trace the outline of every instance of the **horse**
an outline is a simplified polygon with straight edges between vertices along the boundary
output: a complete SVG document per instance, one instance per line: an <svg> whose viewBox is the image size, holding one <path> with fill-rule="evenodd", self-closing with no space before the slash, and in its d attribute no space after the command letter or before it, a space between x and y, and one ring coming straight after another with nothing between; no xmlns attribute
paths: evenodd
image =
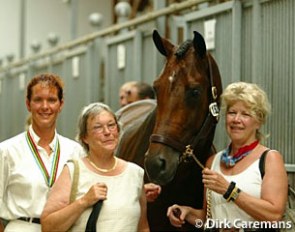
<svg viewBox="0 0 295 232"><path fill-rule="evenodd" d="M158 198L153 202L148 203L147 207L148 219L151 231L191 231L197 229L192 225L186 224L179 228L172 227L166 215L167 208L173 204L187 205L196 208L203 208L203 188L201 172L206 160L213 152L213 141L216 125L218 121L220 98L222 86L218 67L214 59L207 51L204 39L200 33L194 32L194 40L188 40L178 46L163 37L155 30L153 34L153 40L156 47L161 54L165 56L166 62L162 72L153 83L156 95L156 104L150 107L146 113L141 113L136 121L130 120L128 125L123 132L117 151L119 157L136 163L145 168L146 172L145 182L151 181L162 186L162 191ZM119 121L123 120L122 110L119 114ZM137 114L135 109L128 116ZM144 103L137 101L137 107ZM133 116L133 120L138 117ZM199 162L198 166L195 160Z"/></svg>

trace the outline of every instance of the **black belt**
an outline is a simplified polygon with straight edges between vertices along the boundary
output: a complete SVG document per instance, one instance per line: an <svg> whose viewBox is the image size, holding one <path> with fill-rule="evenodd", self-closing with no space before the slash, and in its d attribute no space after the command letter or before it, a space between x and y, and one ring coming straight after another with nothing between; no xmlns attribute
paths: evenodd
<svg viewBox="0 0 295 232"><path fill-rule="evenodd" d="M40 224L40 218L35 218L25 217L21 217L16 220L20 220L32 223Z"/></svg>

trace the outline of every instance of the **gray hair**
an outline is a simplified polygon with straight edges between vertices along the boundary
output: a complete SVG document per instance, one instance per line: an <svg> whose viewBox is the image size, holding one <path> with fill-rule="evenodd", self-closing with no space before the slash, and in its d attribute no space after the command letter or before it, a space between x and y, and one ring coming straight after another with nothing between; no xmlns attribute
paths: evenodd
<svg viewBox="0 0 295 232"><path fill-rule="evenodd" d="M109 106L103 103L97 102L96 103L92 103L88 105L83 108L78 119L78 131L76 136L76 140L80 143L87 153L89 151L89 147L88 144L85 143L83 139L86 137L87 133L87 122L90 117L94 117L105 111L110 113L114 118L116 122L118 129L119 132L120 130L120 126L119 128L118 122L116 116Z"/></svg>

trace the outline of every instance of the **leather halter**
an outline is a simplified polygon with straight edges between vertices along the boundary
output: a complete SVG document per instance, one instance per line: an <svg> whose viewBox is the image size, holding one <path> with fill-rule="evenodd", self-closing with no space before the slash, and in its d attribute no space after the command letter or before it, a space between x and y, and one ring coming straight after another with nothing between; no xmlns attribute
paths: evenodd
<svg viewBox="0 0 295 232"><path fill-rule="evenodd" d="M150 137L150 143L160 143L170 147L180 152L181 152L180 160L182 161L186 160L190 157L192 157L203 170L204 165L199 161L194 152L198 147L199 143L202 138L206 138L209 134L215 127L219 119L219 108L217 102L216 103L217 97L217 89L214 83L212 72L212 67L211 63L210 58L208 58L209 66L209 75L211 91L211 102L209 105L209 111L206 118L203 123L198 132L191 140L189 144L186 145L182 143L177 141L171 137L159 134L152 134Z"/></svg>

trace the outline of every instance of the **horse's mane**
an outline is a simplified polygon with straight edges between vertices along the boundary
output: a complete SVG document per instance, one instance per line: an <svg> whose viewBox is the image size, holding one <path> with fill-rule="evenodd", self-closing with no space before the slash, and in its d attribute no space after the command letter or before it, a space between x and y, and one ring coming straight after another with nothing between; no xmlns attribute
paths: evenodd
<svg viewBox="0 0 295 232"><path fill-rule="evenodd" d="M177 58L178 59L184 58L183 57L188 50L191 46L192 44L192 40L187 40L181 44L175 53L175 55Z"/></svg>

